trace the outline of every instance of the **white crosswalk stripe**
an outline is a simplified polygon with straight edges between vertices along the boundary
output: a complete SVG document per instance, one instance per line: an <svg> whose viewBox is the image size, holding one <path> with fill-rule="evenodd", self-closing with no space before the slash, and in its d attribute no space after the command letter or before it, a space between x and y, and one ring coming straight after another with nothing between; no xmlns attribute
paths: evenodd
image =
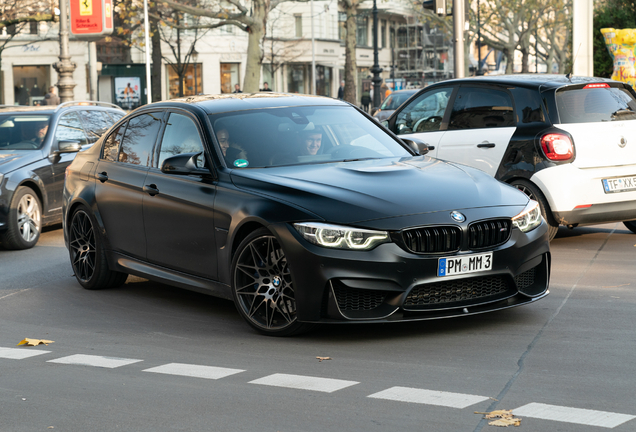
<svg viewBox="0 0 636 432"><path fill-rule="evenodd" d="M249 382L252 384L258 384L279 387L317 391L331 393L359 383L355 381L350 381L335 379L296 375L284 374L274 374Z"/></svg>
<svg viewBox="0 0 636 432"><path fill-rule="evenodd" d="M368 396L369 398L373 398L423 404L441 406L455 408L464 408L489 399L488 397L473 395L430 390L414 388L400 387L393 387L388 389Z"/></svg>
<svg viewBox="0 0 636 432"><path fill-rule="evenodd" d="M144 372L148 372L172 375L194 377L208 379L219 379L246 371L244 370L209 366L177 363L170 363L165 365L155 367L143 370Z"/></svg>
<svg viewBox="0 0 636 432"><path fill-rule="evenodd" d="M50 353L50 351L36 350L21 348L6 348L0 347L0 358L11 359L23 359L43 354Z"/></svg>
<svg viewBox="0 0 636 432"><path fill-rule="evenodd" d="M143 361L144 360L111 357L91 355L86 355L78 354L51 360L47 362L56 363L74 365L93 366L107 368L115 368L126 365Z"/></svg>
<svg viewBox="0 0 636 432"><path fill-rule="evenodd" d="M564 422L608 428L613 428L626 422L636 418L636 416L609 412L559 406L537 403L531 403L515 409L512 414L519 416Z"/></svg>

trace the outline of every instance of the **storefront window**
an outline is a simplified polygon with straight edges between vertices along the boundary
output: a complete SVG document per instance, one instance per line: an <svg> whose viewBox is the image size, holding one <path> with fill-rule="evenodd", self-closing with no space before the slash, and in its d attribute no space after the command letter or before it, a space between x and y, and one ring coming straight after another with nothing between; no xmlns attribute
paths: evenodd
<svg viewBox="0 0 636 432"><path fill-rule="evenodd" d="M50 86L49 73L50 66L13 66L14 93L14 104L19 105L39 105L48 91L48 87Z"/></svg>
<svg viewBox="0 0 636 432"><path fill-rule="evenodd" d="M220 63L221 71L221 93L232 93L234 90L234 85L239 84L240 86L239 77L239 63Z"/></svg>
<svg viewBox="0 0 636 432"><path fill-rule="evenodd" d="M316 75L317 79L316 84L316 91L317 95L327 96L331 96L331 89L332 79L331 77L332 73L332 69L328 67L317 65L316 68Z"/></svg>
<svg viewBox="0 0 636 432"><path fill-rule="evenodd" d="M167 65L168 72L169 87L169 98L171 99L183 96L189 96L196 95L203 92L202 85L202 69L201 64L188 64L185 69L183 80L183 93L181 96L179 90L179 76L174 65Z"/></svg>
<svg viewBox="0 0 636 432"><path fill-rule="evenodd" d="M305 86L305 66L301 64L299 65L290 64L287 68L288 72L288 93L306 93Z"/></svg>

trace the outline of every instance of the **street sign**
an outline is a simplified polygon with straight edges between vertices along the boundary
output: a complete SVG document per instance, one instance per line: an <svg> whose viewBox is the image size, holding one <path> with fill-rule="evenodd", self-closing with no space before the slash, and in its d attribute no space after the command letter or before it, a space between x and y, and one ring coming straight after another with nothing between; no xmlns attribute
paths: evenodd
<svg viewBox="0 0 636 432"><path fill-rule="evenodd" d="M97 39L112 34L113 30L113 19L112 0L70 0L70 9L71 31L73 35L78 36L82 39Z"/></svg>

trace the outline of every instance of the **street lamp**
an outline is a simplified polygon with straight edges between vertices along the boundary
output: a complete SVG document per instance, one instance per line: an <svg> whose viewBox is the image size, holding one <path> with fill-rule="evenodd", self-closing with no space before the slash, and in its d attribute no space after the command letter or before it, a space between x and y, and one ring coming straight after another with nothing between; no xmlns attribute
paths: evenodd
<svg viewBox="0 0 636 432"><path fill-rule="evenodd" d="M379 67L378 52L378 13L376 0L373 0L373 48L374 62L371 71L373 75L372 81L373 85L373 102L372 100L373 107L372 112L375 112L379 108L381 99L380 90L382 79L380 75L383 69Z"/></svg>

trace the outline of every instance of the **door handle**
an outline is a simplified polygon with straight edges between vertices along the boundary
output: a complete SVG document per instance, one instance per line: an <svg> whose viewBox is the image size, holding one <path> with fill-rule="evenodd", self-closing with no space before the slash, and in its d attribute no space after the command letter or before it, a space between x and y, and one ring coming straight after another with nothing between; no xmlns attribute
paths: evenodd
<svg viewBox="0 0 636 432"><path fill-rule="evenodd" d="M495 144L494 143L484 142L485 143L478 144L477 147L480 148L494 148L495 146Z"/></svg>
<svg viewBox="0 0 636 432"><path fill-rule="evenodd" d="M103 173L98 173L97 176L98 180L103 183L108 180L108 176L106 172L101 172Z"/></svg>
<svg viewBox="0 0 636 432"><path fill-rule="evenodd" d="M154 196L160 193L156 185L155 184L151 184L149 185L144 185L143 187L143 191L147 193L151 196Z"/></svg>

